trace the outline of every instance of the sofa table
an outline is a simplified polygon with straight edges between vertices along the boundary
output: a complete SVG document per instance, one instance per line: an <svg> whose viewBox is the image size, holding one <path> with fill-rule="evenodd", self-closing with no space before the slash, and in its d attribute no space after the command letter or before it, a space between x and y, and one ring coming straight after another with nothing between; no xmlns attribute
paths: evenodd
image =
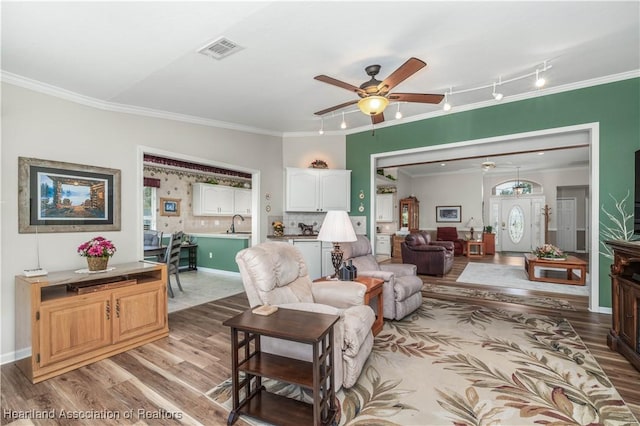
<svg viewBox="0 0 640 426"><path fill-rule="evenodd" d="M332 425L335 421L337 410L335 392L335 373L333 353L334 327L340 316L280 308L270 315L258 315L249 310L225 321L223 325L231 327L232 359L232 393L233 407L227 421L227 425L232 425L242 413L277 425ZM266 336L308 344L313 346L313 356L311 362L261 352L260 336ZM313 394L313 405L268 392L262 385L262 377L273 379L301 386L311 390ZM243 388L243 400L240 399L240 389ZM244 378L240 379L240 372L244 373Z"/></svg>
<svg viewBox="0 0 640 426"><path fill-rule="evenodd" d="M356 282L364 284L367 288L364 298L364 304L369 305L372 299L377 298L377 310L376 319L372 326L372 332L375 337L383 328L383 295L382 293L384 280L377 278L364 276L360 276L355 279Z"/></svg>

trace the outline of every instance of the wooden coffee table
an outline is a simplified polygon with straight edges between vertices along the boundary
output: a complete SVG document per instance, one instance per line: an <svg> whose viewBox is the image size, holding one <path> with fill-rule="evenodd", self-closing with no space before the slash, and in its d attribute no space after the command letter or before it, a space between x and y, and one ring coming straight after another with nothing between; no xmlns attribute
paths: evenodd
<svg viewBox="0 0 640 426"><path fill-rule="evenodd" d="M366 285L367 289L364 298L364 304L368 305L373 298L377 298L377 312L376 319L372 327L372 332L375 337L383 328L383 295L382 293L384 280L377 278L364 276L360 276L355 279L356 282Z"/></svg>
<svg viewBox="0 0 640 426"><path fill-rule="evenodd" d="M525 270L528 274L529 281L549 282L561 284L579 285L584 286L586 281L586 262L574 256L568 256L563 260L554 260L542 259L533 254L528 253L524 254L525 262ZM535 271L536 266L541 270L558 269L566 271L566 277L562 278L547 276L535 277ZM580 271L580 275L574 274L574 270Z"/></svg>
<svg viewBox="0 0 640 426"><path fill-rule="evenodd" d="M333 326L339 320L340 316L281 308L267 316L255 314L250 310L227 320L222 324L231 328L232 358L232 391L233 407L226 424L231 425L243 414L262 419L270 423L281 425L330 425L334 423L337 412L335 393L334 338ZM260 336L268 336L308 344L313 347L313 357L311 362L261 352ZM313 392L313 405L268 392L262 385L262 376L302 386ZM244 388L244 396L241 400L240 388ZM240 381L240 372L246 376Z"/></svg>

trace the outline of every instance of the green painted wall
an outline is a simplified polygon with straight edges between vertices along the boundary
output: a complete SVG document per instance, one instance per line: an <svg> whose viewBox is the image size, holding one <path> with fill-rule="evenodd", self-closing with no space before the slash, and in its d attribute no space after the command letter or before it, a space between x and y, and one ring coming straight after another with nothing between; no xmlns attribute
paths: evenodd
<svg viewBox="0 0 640 426"><path fill-rule="evenodd" d="M600 202L609 211L614 211L610 194L620 201L629 191L634 192L634 152L640 148L640 78L625 80L516 102L506 103L470 111L449 114L429 119L375 130L375 134L369 131L347 136L346 143L347 169L352 170L352 212L356 212L360 202L357 195L361 189L365 191L366 201L370 200L370 155L378 153L478 139L595 122L600 122L600 193ZM601 306L611 307L610 281L608 275L610 268L610 261L600 254L599 298ZM369 205L367 201L365 213L370 220ZM608 223L608 219L601 215L600 222ZM631 201L627 206L630 212L633 205Z"/></svg>
<svg viewBox="0 0 640 426"><path fill-rule="evenodd" d="M235 257L238 251L248 247L249 239L215 238L198 237L197 244L198 244L197 255L197 266L202 267L235 272L239 272ZM209 253L212 253L213 258L209 258Z"/></svg>

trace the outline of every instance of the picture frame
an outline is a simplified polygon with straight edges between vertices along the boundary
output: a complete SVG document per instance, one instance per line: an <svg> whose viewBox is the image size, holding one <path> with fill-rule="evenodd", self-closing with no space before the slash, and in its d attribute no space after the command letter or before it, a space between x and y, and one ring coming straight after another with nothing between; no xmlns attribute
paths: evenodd
<svg viewBox="0 0 640 426"><path fill-rule="evenodd" d="M169 198L164 198L160 197L160 216L180 216L180 205L181 199Z"/></svg>
<svg viewBox="0 0 640 426"><path fill-rule="evenodd" d="M462 215L461 212L461 206L436 206L436 222L456 222L460 223Z"/></svg>
<svg viewBox="0 0 640 426"><path fill-rule="evenodd" d="M121 170L88 165L24 157L18 157L18 233L88 232L117 231L121 230Z"/></svg>

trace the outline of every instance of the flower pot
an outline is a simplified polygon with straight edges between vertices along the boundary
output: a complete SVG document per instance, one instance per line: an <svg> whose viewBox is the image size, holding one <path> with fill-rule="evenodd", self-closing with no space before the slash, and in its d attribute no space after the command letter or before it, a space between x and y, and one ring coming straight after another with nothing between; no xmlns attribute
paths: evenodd
<svg viewBox="0 0 640 426"><path fill-rule="evenodd" d="M86 257L89 271L99 271L106 270L107 268L109 257Z"/></svg>

